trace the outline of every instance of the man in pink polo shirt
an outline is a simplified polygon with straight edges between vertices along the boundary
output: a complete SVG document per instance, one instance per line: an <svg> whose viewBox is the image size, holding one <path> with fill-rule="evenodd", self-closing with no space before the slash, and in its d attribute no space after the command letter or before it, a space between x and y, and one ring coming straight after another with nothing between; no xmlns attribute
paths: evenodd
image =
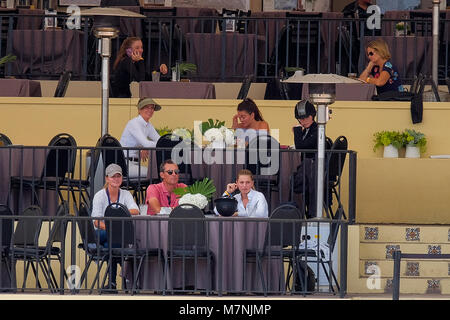
<svg viewBox="0 0 450 320"><path fill-rule="evenodd" d="M162 207L170 207L172 208L178 206L179 199L177 197L173 192L174 189L180 187L186 187L186 185L182 183L178 183L179 177L179 170L177 164L169 159L160 165L160 175L162 182L158 184L154 184L150 185L147 189L146 202L148 205L147 215L154 215L160 212Z"/></svg>

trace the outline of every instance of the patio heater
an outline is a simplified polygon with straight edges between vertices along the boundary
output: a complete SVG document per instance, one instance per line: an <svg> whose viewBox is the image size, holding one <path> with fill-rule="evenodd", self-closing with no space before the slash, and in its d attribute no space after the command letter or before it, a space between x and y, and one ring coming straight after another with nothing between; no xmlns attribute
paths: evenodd
<svg viewBox="0 0 450 320"><path fill-rule="evenodd" d="M316 218L322 218L323 209L325 169L325 148L326 138L325 133L326 125L330 118L329 116L331 112L329 105L335 103L336 83L360 83L359 80L352 79L334 74L314 74L302 75L298 71L291 77L281 82L288 83L300 83L309 84L309 101L316 106L317 112L318 136L318 141L317 145L318 151L316 193L317 193L316 212Z"/></svg>
<svg viewBox="0 0 450 320"><path fill-rule="evenodd" d="M111 56L111 40L117 37L119 34L120 17L133 18L145 18L145 16L140 14L118 8L100 7L102 8L94 8L81 11L81 16L94 16L93 33L99 40L98 52L102 58L102 74L101 78L102 86L102 97L101 120L101 137L108 132L109 110L109 60Z"/></svg>
<svg viewBox="0 0 450 320"><path fill-rule="evenodd" d="M433 45L432 68L432 77L437 87L438 85L438 61L439 53L438 55L439 45L439 14L440 0L433 0L432 3L433 3L432 24L432 33Z"/></svg>

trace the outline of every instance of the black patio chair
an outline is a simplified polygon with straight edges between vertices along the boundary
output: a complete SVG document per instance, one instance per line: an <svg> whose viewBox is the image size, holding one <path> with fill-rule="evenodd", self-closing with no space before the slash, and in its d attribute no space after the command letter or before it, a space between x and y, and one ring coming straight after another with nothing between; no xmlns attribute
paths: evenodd
<svg viewBox="0 0 450 320"><path fill-rule="evenodd" d="M55 260L58 261L61 267L62 276L67 280L68 278L64 266L62 258L63 247L65 244L65 240L67 225L67 221L61 218L69 215L68 203L64 201L59 205L56 216L58 217L53 223L45 246L28 246L20 247L16 246L14 249L14 258L17 260L23 260L27 262L27 264L33 263L41 265L44 271L44 276L46 277L49 287L52 292L56 292L58 290L64 290L64 283L60 283L59 287L51 265L51 262ZM54 245L59 242L60 243L59 247ZM25 279L27 278L27 274L25 274Z"/></svg>
<svg viewBox="0 0 450 320"><path fill-rule="evenodd" d="M41 216L43 215L41 208L39 206L31 205L23 210L21 215L23 218L19 219L12 237L10 250L9 251L9 257L11 261L13 278L15 282L16 268L16 260L20 260L24 261L24 278L22 286L22 292L24 291L29 268L31 265L36 281L37 285L41 291L42 289L39 279L39 269L41 269L47 281L49 288L51 288L50 277L47 269L43 262L39 257L39 236L42 224L42 220Z"/></svg>
<svg viewBox="0 0 450 320"><path fill-rule="evenodd" d="M6 272L8 273L9 281L8 283L0 282L0 291L4 291L8 290L8 287L11 287L12 276L11 273L11 265L9 257L9 252L11 243L12 235L14 228L14 223L13 218L0 218L1 232L1 244L0 242L1 258L0 263L2 264L0 268L6 268ZM0 216L12 216L13 214L9 207L3 204L0 204ZM2 269L1 273L5 272ZM0 279L4 279L1 276Z"/></svg>
<svg viewBox="0 0 450 320"><path fill-rule="evenodd" d="M280 172L281 160L280 143L274 138L267 133L260 133L256 132L256 136L253 137L249 136L249 142L246 148L245 159L245 163L244 167L253 173L253 178L256 189L267 194L269 210L271 210L272 192L278 192L279 198L279 203L281 203L280 180Z"/></svg>
<svg viewBox="0 0 450 320"><path fill-rule="evenodd" d="M247 97L253 78L253 76L251 75L246 75L243 80L241 86L240 90L237 97L238 100L244 99Z"/></svg>
<svg viewBox="0 0 450 320"><path fill-rule="evenodd" d="M40 205L37 190L52 190L57 191L60 201L65 201L62 192L65 179L73 176L74 172L76 156L76 141L70 134L64 133L60 133L51 139L48 145L49 149L47 153L45 164L40 177L24 176L11 176L11 189L25 190L29 190L33 193L32 198L32 203Z"/></svg>
<svg viewBox="0 0 450 320"><path fill-rule="evenodd" d="M325 207L327 211L328 217L334 219L335 215L332 208L333 203L333 198L335 198L337 202L337 208L336 213L340 210L344 218L346 218L342 203L340 197L340 187L341 177L346 158L346 152L333 152L336 151L347 151L348 147L348 142L345 136L338 136L333 143L330 149L330 153L326 160L325 182L326 188L325 192L327 196L323 199L328 199Z"/></svg>
<svg viewBox="0 0 450 320"><path fill-rule="evenodd" d="M4 134L0 133L0 147L3 146L13 145L12 144L12 143L9 137Z"/></svg>
<svg viewBox="0 0 450 320"><path fill-rule="evenodd" d="M164 278L167 282L167 276L170 268L172 275L174 270L173 265L176 260L182 260L184 263L189 260L193 262L195 266L194 285L196 291L196 281L199 276L198 267L199 260L206 260L207 268L207 278L209 281L206 291L207 296L213 288L214 278L214 268L215 260L214 253L208 247L208 231L206 224L204 213L196 206L189 204L182 204L173 209L169 216L168 231L168 241L167 258L164 270ZM188 271L183 268L183 278L182 289L184 290L187 286L185 282L185 275Z"/></svg>
<svg viewBox="0 0 450 320"><path fill-rule="evenodd" d="M135 230L135 225L131 219L131 215L126 206L120 203L111 203L105 210L105 217L122 218L120 221L119 219L105 221L108 246L108 257L109 259L108 268L103 280L103 285L105 284L107 275L115 277L117 275L111 275L111 269L112 263L117 263L114 261L120 261L120 263L123 267L125 262L132 263L132 281L131 294L135 293L137 290L138 282L143 261L147 256L162 257L163 255L160 249L156 249L138 248L136 243ZM125 281L122 281L123 285L122 288L125 288Z"/></svg>
<svg viewBox="0 0 450 320"><path fill-rule="evenodd" d="M246 282L245 270L247 262L256 263L257 270L261 283L264 295L267 296L268 292L267 280L264 275L262 264L265 259L270 263L275 260L279 260L280 272L284 274L284 262L290 263L293 267L294 281L296 277L300 277L300 282L302 279L302 267L298 258L298 244L300 244L302 223L300 220L304 218L299 208L291 204L282 204L275 209L269 217L269 221L267 225L265 239L263 248L246 249L244 253L244 289ZM286 281L283 288L287 288L288 284ZM283 275L279 279L284 279Z"/></svg>
<svg viewBox="0 0 450 320"><path fill-rule="evenodd" d="M191 143L183 140L183 138L173 134L169 133L160 137L156 144L156 151L157 165L158 171L161 164L166 160L171 159L175 162L179 162L172 157L172 152L175 147L181 149L175 153L182 159L184 159L184 150L191 150ZM193 183L192 171L190 163L186 163L183 161L177 165L180 171L179 176L179 182L189 185ZM158 177L157 181L161 180Z"/></svg>
<svg viewBox="0 0 450 320"><path fill-rule="evenodd" d="M84 219L85 220L78 219L77 223L81 238L82 243L78 244L78 248L84 250L88 259L85 259L85 266L80 278L80 281L77 287L82 288L84 282L86 289L87 287L87 276L90 266L93 261L97 264L97 270L90 289L90 293L92 293L97 280L99 280L100 273L104 263L108 263L108 249L100 245L98 237L96 235L92 220ZM84 203L80 203L77 213L77 217L90 217L88 209ZM100 285L99 281L97 283L98 288Z"/></svg>
<svg viewBox="0 0 450 320"><path fill-rule="evenodd" d="M54 97L64 97L66 93L72 74L72 72L70 71L64 71L61 75L58 81L58 82L54 95Z"/></svg>
<svg viewBox="0 0 450 320"><path fill-rule="evenodd" d="M128 150L123 150L119 141L114 137L108 134L104 134L96 145L101 148L100 152L105 170L109 164L114 163L118 165L122 168L122 173L123 179L122 188L132 191L133 197L135 198L138 205L145 201L145 193L147 188L150 183L150 179L140 177L132 178L128 177L128 170L129 160L127 156L128 154ZM98 155L95 155L95 160Z"/></svg>

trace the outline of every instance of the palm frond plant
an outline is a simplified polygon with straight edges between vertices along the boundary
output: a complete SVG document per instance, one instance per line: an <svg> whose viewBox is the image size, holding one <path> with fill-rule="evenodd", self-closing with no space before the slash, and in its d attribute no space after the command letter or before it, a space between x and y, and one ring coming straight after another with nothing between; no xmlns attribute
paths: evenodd
<svg viewBox="0 0 450 320"><path fill-rule="evenodd" d="M204 180L194 182L191 186L176 188L173 191L176 195L180 197L179 202L180 205L186 203L195 205L201 209L204 209L216 191L215 186L212 179L207 178L202 179Z"/></svg>
<svg viewBox="0 0 450 320"><path fill-rule="evenodd" d="M17 57L15 55L9 54L1 58L0 59L0 66L2 65L16 60Z"/></svg>

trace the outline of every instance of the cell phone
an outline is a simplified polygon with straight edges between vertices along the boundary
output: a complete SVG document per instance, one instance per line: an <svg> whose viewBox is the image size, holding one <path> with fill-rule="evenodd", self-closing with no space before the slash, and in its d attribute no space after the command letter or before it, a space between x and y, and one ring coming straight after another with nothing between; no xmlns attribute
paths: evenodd
<svg viewBox="0 0 450 320"><path fill-rule="evenodd" d="M126 53L130 58L132 56L132 52L133 52L132 48L128 48L127 50L126 48Z"/></svg>

